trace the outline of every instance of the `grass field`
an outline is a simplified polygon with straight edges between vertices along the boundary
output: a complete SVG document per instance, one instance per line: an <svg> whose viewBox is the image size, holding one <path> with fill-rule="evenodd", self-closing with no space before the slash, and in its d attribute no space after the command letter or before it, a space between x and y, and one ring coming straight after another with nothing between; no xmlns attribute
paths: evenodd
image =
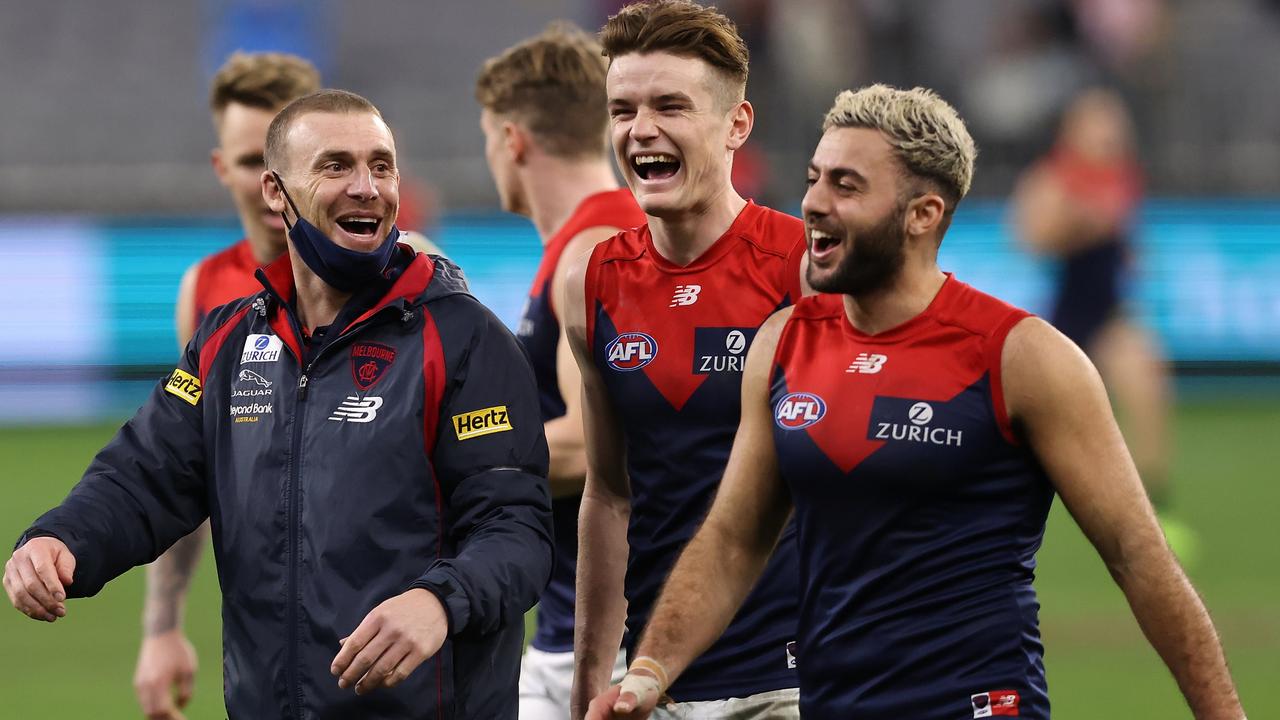
<svg viewBox="0 0 1280 720"><path fill-rule="evenodd" d="M1200 556L1190 571L1218 624L1247 709L1253 718L1280 717L1280 544L1280 403L1259 401L1187 402L1178 410L1175 473L1179 515L1200 532ZM1101 720L1172 719L1189 717L1167 672L1141 636L1121 596L1089 546L1059 505L1055 505L1040 562L1040 592L1051 696L1056 718ZM108 586L96 599L71 602L68 617L52 625L30 621L9 608L0 610L0 718L138 718L130 686L138 638L142 572L135 570ZM14 539L33 518L59 500L114 429L107 426L0 429L0 539ZM218 592L211 561L202 565L188 607L188 630L199 651L202 670L189 719L222 718Z"/></svg>

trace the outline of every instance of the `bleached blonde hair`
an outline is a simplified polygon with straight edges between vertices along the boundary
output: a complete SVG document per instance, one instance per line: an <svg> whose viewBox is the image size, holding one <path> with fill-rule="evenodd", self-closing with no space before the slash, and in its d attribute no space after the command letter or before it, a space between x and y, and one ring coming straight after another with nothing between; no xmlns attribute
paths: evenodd
<svg viewBox="0 0 1280 720"><path fill-rule="evenodd" d="M931 90L919 87L904 91L881 83L855 90L838 93L833 105L824 118L823 132L836 128L869 128L879 130L885 137L909 173L937 184L942 190L949 214L970 189L976 154L976 146L963 121L954 108Z"/></svg>

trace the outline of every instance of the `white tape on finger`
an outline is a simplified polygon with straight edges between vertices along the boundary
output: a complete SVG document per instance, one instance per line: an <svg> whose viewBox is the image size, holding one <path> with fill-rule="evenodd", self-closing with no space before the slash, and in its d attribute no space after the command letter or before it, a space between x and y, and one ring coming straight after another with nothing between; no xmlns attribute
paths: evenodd
<svg viewBox="0 0 1280 720"><path fill-rule="evenodd" d="M636 707L656 704L661 692L660 684L657 678L647 674L627 673L620 684L620 694L631 693L636 699Z"/></svg>

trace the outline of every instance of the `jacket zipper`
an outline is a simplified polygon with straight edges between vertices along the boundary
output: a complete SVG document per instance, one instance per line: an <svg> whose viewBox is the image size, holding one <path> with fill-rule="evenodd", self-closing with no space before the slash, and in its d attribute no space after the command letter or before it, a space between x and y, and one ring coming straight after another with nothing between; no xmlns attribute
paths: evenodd
<svg viewBox="0 0 1280 720"><path fill-rule="evenodd" d="M298 720L302 718L301 709L303 698L298 666L298 588L298 558L300 551L300 456L302 435L303 409L310 369L314 363L314 357L312 362L302 369L298 382L294 415L294 426L291 444L291 456L288 492L289 500L288 512L289 544L288 608L287 615L289 629L288 662L291 685L294 691L290 698L292 717Z"/></svg>
<svg viewBox="0 0 1280 720"><path fill-rule="evenodd" d="M318 351L301 371L297 385L293 432L291 443L291 459L287 490L289 499L288 514L289 571L287 591L288 649L289 683L294 691L290 696L291 716L297 720L302 720L301 708L304 698L299 678L298 657L298 560L300 553L300 457L302 437L303 404L306 400L310 373L316 362L332 348L371 324L380 311L363 322L350 327L338 337Z"/></svg>

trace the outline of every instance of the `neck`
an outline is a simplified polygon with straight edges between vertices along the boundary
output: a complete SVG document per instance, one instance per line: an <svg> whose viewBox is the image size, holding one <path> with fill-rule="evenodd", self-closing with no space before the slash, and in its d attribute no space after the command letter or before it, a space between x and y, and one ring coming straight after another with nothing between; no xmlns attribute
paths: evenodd
<svg viewBox="0 0 1280 720"><path fill-rule="evenodd" d="M246 232L246 237L255 260L259 266L268 265L280 256L285 246L285 233L281 232L272 237L262 233Z"/></svg>
<svg viewBox="0 0 1280 720"><path fill-rule="evenodd" d="M846 294L842 296L846 314L851 324L859 331L869 335L873 335L889 330L910 320L925 311L936 296L947 278L936 264L936 251L929 258L909 256L893 281L881 289L855 295Z"/></svg>
<svg viewBox="0 0 1280 720"><path fill-rule="evenodd" d="M332 324L336 318L338 313L350 298L352 293L341 292L326 283L306 266L304 262L291 247L289 250L296 295L295 305L298 319L304 330L309 334L313 333L315 328Z"/></svg>
<svg viewBox="0 0 1280 720"><path fill-rule="evenodd" d="M726 184L708 203L669 217L648 216L648 223L655 247L664 258L673 263L683 266L692 263L708 249L728 230L747 203L730 185Z"/></svg>
<svg viewBox="0 0 1280 720"><path fill-rule="evenodd" d="M617 189L619 185L608 160L602 158L582 161L546 158L541 162L527 168L524 185L528 190L528 214L544 245L570 218L579 205L587 198L598 193Z"/></svg>

